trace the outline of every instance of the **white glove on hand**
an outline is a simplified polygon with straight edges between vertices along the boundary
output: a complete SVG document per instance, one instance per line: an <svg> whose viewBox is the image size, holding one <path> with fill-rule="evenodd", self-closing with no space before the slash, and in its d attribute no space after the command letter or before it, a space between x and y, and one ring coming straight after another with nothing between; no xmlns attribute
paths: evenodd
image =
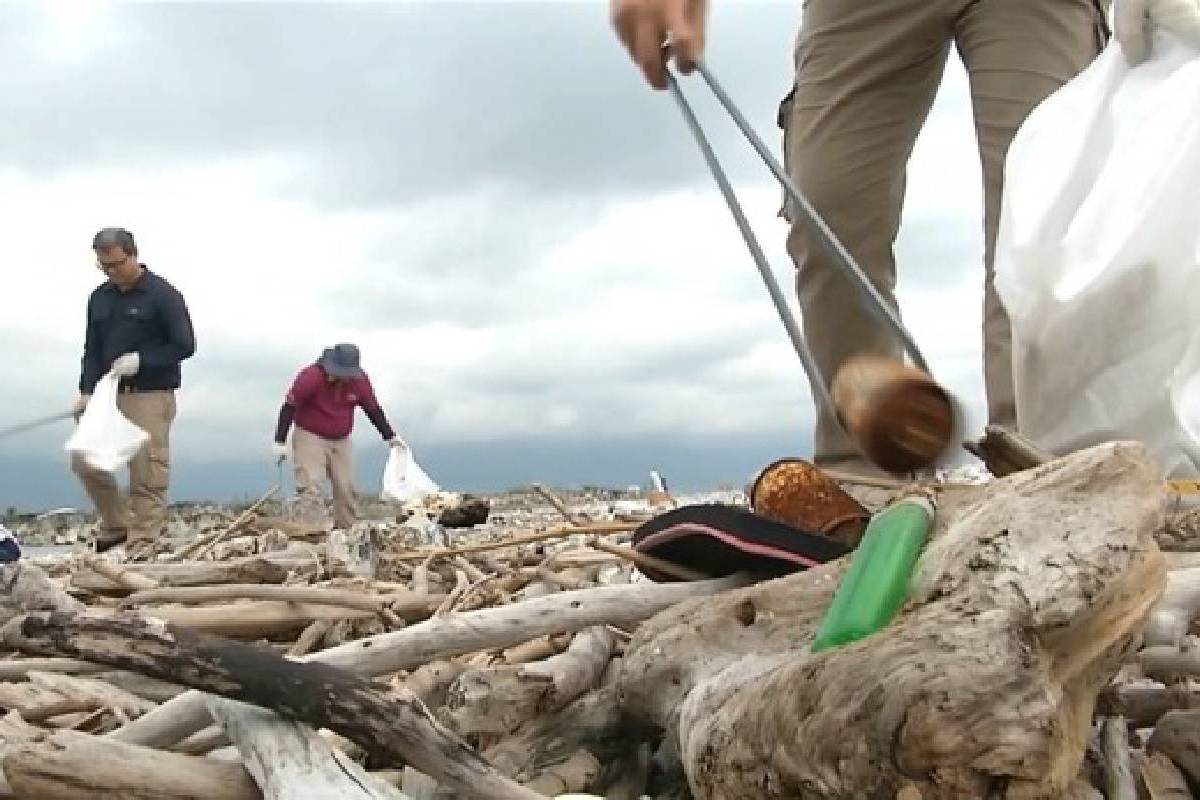
<svg viewBox="0 0 1200 800"><path fill-rule="evenodd" d="M279 463L288 459L290 455L290 447L285 443L281 443L273 442L271 448L272 457Z"/></svg>
<svg viewBox="0 0 1200 800"><path fill-rule="evenodd" d="M1128 62L1136 66L1148 57L1151 44L1151 32L1156 27L1169 31L1190 47L1200 48L1200 0L1117 0L1114 12L1114 34Z"/></svg>
<svg viewBox="0 0 1200 800"><path fill-rule="evenodd" d="M85 410L90 399L90 395L81 393L77 397L72 408L72 413L76 422L78 422Z"/></svg>
<svg viewBox="0 0 1200 800"><path fill-rule="evenodd" d="M386 441L387 445L392 448L396 448L409 449L407 444L400 436L396 436Z"/></svg>
<svg viewBox="0 0 1200 800"><path fill-rule="evenodd" d="M140 368L140 355L134 351L120 356L115 360L112 366L112 372L121 377L130 377L137 374Z"/></svg>

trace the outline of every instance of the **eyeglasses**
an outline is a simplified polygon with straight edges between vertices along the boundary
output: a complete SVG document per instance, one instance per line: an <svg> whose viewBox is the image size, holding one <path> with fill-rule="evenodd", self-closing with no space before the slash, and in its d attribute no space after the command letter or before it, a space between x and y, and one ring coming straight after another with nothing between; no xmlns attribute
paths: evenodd
<svg viewBox="0 0 1200 800"><path fill-rule="evenodd" d="M95 262L98 269L106 274L123 266L128 260L128 256L126 256L119 261L107 262L99 259Z"/></svg>

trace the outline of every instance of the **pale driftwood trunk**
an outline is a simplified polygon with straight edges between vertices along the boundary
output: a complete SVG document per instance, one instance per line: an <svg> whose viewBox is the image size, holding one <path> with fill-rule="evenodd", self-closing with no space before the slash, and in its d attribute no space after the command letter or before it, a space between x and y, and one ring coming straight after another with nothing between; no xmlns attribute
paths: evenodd
<svg viewBox="0 0 1200 800"><path fill-rule="evenodd" d="M1147 751L1151 753L1159 753L1167 757L1184 772L1190 782L1200 782L1200 749L1195 745L1200 739L1200 708L1195 710L1173 711L1164 715L1157 725L1147 744Z"/></svg>
<svg viewBox="0 0 1200 800"><path fill-rule="evenodd" d="M68 595L57 583L46 575L44 571L34 565L19 561L0 566L0 625L22 611L46 610L73 613L82 613L86 606Z"/></svg>
<svg viewBox="0 0 1200 800"><path fill-rule="evenodd" d="M1101 725L1101 740L1103 756L1104 794L1106 800L1138 800L1129 747L1127 726L1125 720L1119 716L1105 718Z"/></svg>
<svg viewBox="0 0 1200 800"><path fill-rule="evenodd" d="M453 725L462 734L505 733L513 730L521 723L539 714L560 709L596 685L608 664L613 652L613 636L602 625L579 632L566 651L548 659L519 666L508 666L467 671L457 679L448 692L447 705Z"/></svg>
<svg viewBox="0 0 1200 800"><path fill-rule="evenodd" d="M736 577L686 584L657 584L647 583L579 590L500 607L459 614L414 625L402 630L344 644L315 655L320 662L350 669L360 674L377 675L412 668L439 658L512 645L543 635L575 631L598 624L637 623L688 598L708 596L747 583L746 577Z"/></svg>
<svg viewBox="0 0 1200 800"><path fill-rule="evenodd" d="M165 702L177 696L187 690L178 684L162 681L133 672L117 670L110 670L103 672L94 673L88 676L97 681L101 681L126 692L157 704Z"/></svg>
<svg viewBox="0 0 1200 800"><path fill-rule="evenodd" d="M379 675L417 667L447 657L517 644L541 635L573 631L599 624L634 624L687 598L708 596L746 583L745 578L734 577L692 584L632 584L556 594L503 607L457 614L331 648L305 657L305 661L341 666L365 675ZM210 721L202 696L195 692L187 692L111 734L120 741L157 747L170 747L207 726Z"/></svg>
<svg viewBox="0 0 1200 800"><path fill-rule="evenodd" d="M96 553L82 557L81 561L92 570L129 591L138 591L156 588L158 585L156 581L141 574L113 563L103 556Z"/></svg>
<svg viewBox="0 0 1200 800"><path fill-rule="evenodd" d="M1019 434L997 425L987 425L984 437L977 441L966 445L967 450L982 460L993 475L1002 477L1046 463L1052 459L1052 455L1044 451L1031 441Z"/></svg>
<svg viewBox="0 0 1200 800"><path fill-rule="evenodd" d="M1184 678L1200 675L1200 650L1189 648L1185 649L1175 646L1156 646L1144 648L1138 655L1138 659L1145 674L1153 679L1169 683Z"/></svg>
<svg viewBox="0 0 1200 800"><path fill-rule="evenodd" d="M388 607L410 618L424 618L417 615L428 616L444 598L444 595L416 595L410 592L381 595L359 591L313 586L283 586L268 584L220 584L211 586L159 588L135 593L124 599L123 605L129 606L150 603L202 603L244 599L323 605L353 609L377 613Z"/></svg>
<svg viewBox="0 0 1200 800"><path fill-rule="evenodd" d="M376 612L334 606L274 601L249 601L240 603L198 607L156 607L146 613L169 624L211 634L242 639L254 639L296 631L319 619L332 621L368 619L377 616Z"/></svg>
<svg viewBox="0 0 1200 800"><path fill-rule="evenodd" d="M1169 686L1154 681L1116 682L1102 694L1102 705L1107 713L1124 716L1134 728L1149 728L1154 726L1163 715L1172 710L1200 707L1200 689L1186 684L1173 684Z"/></svg>
<svg viewBox="0 0 1200 800"><path fill-rule="evenodd" d="M31 671L81 675L107 671L108 667L76 659L54 658L24 658L22 659L0 660L0 681L13 681L24 680Z"/></svg>
<svg viewBox="0 0 1200 800"><path fill-rule="evenodd" d="M25 742L42 737L44 732L39 728L29 724L15 711L10 711L0 718L0 798L7 800L15 796L3 771L3 760L9 752L16 749Z"/></svg>
<svg viewBox="0 0 1200 800"><path fill-rule="evenodd" d="M125 745L104 737L96 737L69 731L59 731L48 735L43 742L25 742L10 750L3 759L4 772L15 796L21 800L92 800L105 797L127 800L263 800L258 788L242 766Z"/></svg>
<svg viewBox="0 0 1200 800"><path fill-rule="evenodd" d="M1150 800L1192 800L1193 796L1188 786L1187 779L1175 764L1167 757L1160 753L1151 753L1138 761L1139 773Z"/></svg>
<svg viewBox="0 0 1200 800"><path fill-rule="evenodd" d="M268 711L231 700L211 698L208 703L210 714L223 726L240 753L246 768L260 788L265 800L289 800L307 797L335 800L398 800L400 792L386 792L377 788L374 782L358 764L333 748L312 729L299 723L284 720Z"/></svg>
<svg viewBox="0 0 1200 800"><path fill-rule="evenodd" d="M254 556L217 562L211 561L168 564L143 564L125 565L126 570L152 579L161 586L202 586L212 584L283 583L290 571L318 564L312 555L285 553ZM105 594L124 595L128 591L118 584L91 570L79 570L72 577L72 585L78 588Z"/></svg>
<svg viewBox="0 0 1200 800"><path fill-rule="evenodd" d="M65 698L89 698L94 701L95 706L119 710L128 717L137 717L156 707L154 703L96 678L83 678L53 673L45 673L31 672L28 677L30 685L58 694Z"/></svg>
<svg viewBox="0 0 1200 800"><path fill-rule="evenodd" d="M539 800L539 795L502 776L469 747L437 722L417 699L389 695L383 688L350 672L322 664L293 662L264 649L185 630L167 631L143 620L98 619L72 615L33 613L14 623L8 629L10 643L27 651L75 656L186 684L193 688L272 709L288 718L335 731L378 756L410 764L467 798L479 800Z"/></svg>
<svg viewBox="0 0 1200 800"><path fill-rule="evenodd" d="M696 800L749 800L887 797L905 775L917 782L924 800L993 795L1007 799L1060 797L1079 772L1095 699L1135 640L1146 614L1164 589L1165 571L1152 535L1162 519L1165 499L1161 474L1138 444L1118 443L1097 447L980 487L959 489L941 496L937 529L918 566L911 606L882 631L859 642L814 654L806 650L844 566L835 564L671 609L642 624L625 651L619 681L625 714L664 731L677 748Z"/></svg>

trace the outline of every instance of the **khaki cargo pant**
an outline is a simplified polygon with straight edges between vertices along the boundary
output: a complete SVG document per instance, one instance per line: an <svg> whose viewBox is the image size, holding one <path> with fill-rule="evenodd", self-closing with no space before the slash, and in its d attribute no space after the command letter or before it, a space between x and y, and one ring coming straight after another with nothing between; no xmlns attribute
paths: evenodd
<svg viewBox="0 0 1200 800"><path fill-rule="evenodd" d="M176 401L174 391L122 392L117 397L118 408L128 419L148 433L150 438L129 463L129 499L123 498L114 475L91 467L79 455L73 455L71 464L100 515L98 538L104 540L118 539L127 534L129 542L157 539L165 524L170 467L169 433L176 414Z"/></svg>
<svg viewBox="0 0 1200 800"><path fill-rule="evenodd" d="M1107 38L1107 24L1098 0L806 0L795 50L795 92L780 106L785 158L790 176L861 264L885 298L895 307L896 269L893 254L905 192L906 165L939 86L951 45L956 46L969 75L976 134L983 171L984 211L984 367L989 422L1015 427L1009 320L994 290L992 261L1000 204L1004 155L1018 127L1035 105L1093 61ZM847 357L859 353L899 354L899 345L861 304L852 288L799 217L785 203L784 216L792 223L787 246L797 268L797 286L807 339L827 384ZM829 414L818 413L814 456L819 464L864 470L866 464Z"/></svg>
<svg viewBox="0 0 1200 800"><path fill-rule="evenodd" d="M353 465L350 437L331 441L296 426L293 433L292 444L294 464L294 476L300 513L308 521L323 520L325 503L321 483L324 477L328 477L332 488L334 509L333 520L335 529L349 529L357 518L356 500L353 484Z"/></svg>

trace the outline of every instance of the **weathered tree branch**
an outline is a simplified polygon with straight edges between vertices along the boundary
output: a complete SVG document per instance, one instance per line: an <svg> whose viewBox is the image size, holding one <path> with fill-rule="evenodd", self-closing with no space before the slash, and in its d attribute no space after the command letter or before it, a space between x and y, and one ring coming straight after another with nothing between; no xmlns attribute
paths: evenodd
<svg viewBox="0 0 1200 800"><path fill-rule="evenodd" d="M363 675L380 675L416 667L451 656L518 644L542 635L574 631L600 624L633 624L688 598L709 596L747 583L745 576L732 577L694 583L621 585L550 595L504 606L433 619L400 630L351 642L308 655L302 660L341 666ZM210 720L201 695L189 691L111 734L124 742L167 748L207 726Z"/></svg>
<svg viewBox="0 0 1200 800"><path fill-rule="evenodd" d="M169 630L141 619L98 619L65 614L38 613L13 622L6 631L9 643L29 652L77 657L177 682L205 692L269 708L287 718L336 731L375 755L409 763L469 798L505 800L536 800L540 796L502 776L469 747L434 720L422 703L412 698L389 697L386 690L348 671L321 664L289 661L265 649L184 630Z"/></svg>
<svg viewBox="0 0 1200 800"><path fill-rule="evenodd" d="M462 734L492 733L499 734L513 730L521 723L539 714L560 709L596 684L610 660L613 649L613 636L602 625L579 632L565 652L547 659L518 666L495 667L469 671L461 675L450 688L447 704L453 726Z"/></svg>
<svg viewBox="0 0 1200 800"><path fill-rule="evenodd" d="M127 745L109 739L65 730L50 734L41 741L26 741L8 750L3 760L4 772L16 797L43 800L89 800L106 797L128 800L262 800L262 795L243 766Z"/></svg>

